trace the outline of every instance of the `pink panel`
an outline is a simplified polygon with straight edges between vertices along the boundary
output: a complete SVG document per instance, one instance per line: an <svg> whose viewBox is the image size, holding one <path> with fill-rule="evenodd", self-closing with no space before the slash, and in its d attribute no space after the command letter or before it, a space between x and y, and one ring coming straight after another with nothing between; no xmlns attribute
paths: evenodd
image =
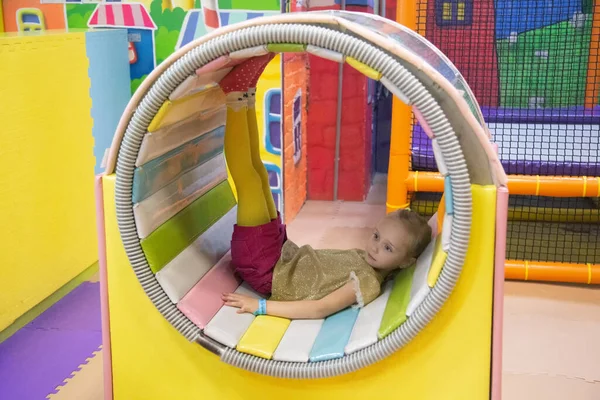
<svg viewBox="0 0 600 400"><path fill-rule="evenodd" d="M508 205L509 193L507 187L499 187L497 193L496 243L495 252L494 285L493 310L492 352L491 396L492 400L501 400L502 358L503 307L504 295L504 275L506 244Z"/></svg>
<svg viewBox="0 0 600 400"><path fill-rule="evenodd" d="M184 297L176 306L193 322L203 330L206 325L223 305L221 298L223 293L232 292L239 286L241 282L234 273L230 253L227 253Z"/></svg>
<svg viewBox="0 0 600 400"><path fill-rule="evenodd" d="M413 106L412 109L413 112L418 121L421 125L424 131L430 139L434 140L434 136L433 133L431 129L425 120L423 116L417 108Z"/></svg>
<svg viewBox="0 0 600 400"><path fill-rule="evenodd" d="M201 75L207 73L216 71L226 67L230 64L231 60L228 56L223 56L219 58L212 61L200 68L196 70L196 75Z"/></svg>
<svg viewBox="0 0 600 400"><path fill-rule="evenodd" d="M230 68L243 62L247 60L243 59L237 59L233 60L226 56L221 56L221 57L212 61L208 63L202 67L196 70L196 75L202 75L208 73L217 71L226 68Z"/></svg>
<svg viewBox="0 0 600 400"><path fill-rule="evenodd" d="M109 314L107 270L105 225L102 180L102 175L96 175L95 180L96 220L97 224L99 264L100 292L101 304L102 337L103 349L104 395L105 400L113 400L112 381L112 369Z"/></svg>

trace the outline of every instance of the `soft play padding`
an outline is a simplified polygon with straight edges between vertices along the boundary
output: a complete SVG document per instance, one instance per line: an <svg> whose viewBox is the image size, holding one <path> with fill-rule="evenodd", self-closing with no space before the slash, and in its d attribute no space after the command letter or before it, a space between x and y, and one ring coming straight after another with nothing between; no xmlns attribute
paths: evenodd
<svg viewBox="0 0 600 400"><path fill-rule="evenodd" d="M306 48L306 52L314 55L334 62L341 63L345 62L345 56L341 53L319 47L312 45L308 45Z"/></svg>
<svg viewBox="0 0 600 400"><path fill-rule="evenodd" d="M437 139L434 139L430 142L432 142L432 147L439 173L444 177L448 175L448 170L444 159L442 155L441 150L438 143L437 144Z"/></svg>
<svg viewBox="0 0 600 400"><path fill-rule="evenodd" d="M226 115L226 107L218 106L217 107L199 112L190 117L186 120L179 123L165 127L154 132L148 132L144 137L135 165L138 167L194 139L225 125Z"/></svg>
<svg viewBox="0 0 600 400"><path fill-rule="evenodd" d="M344 356L344 349L347 344L359 312L359 308L350 307L341 311L326 318L316 339L310 354L309 360L312 362L324 361L342 357Z"/></svg>
<svg viewBox="0 0 600 400"><path fill-rule="evenodd" d="M161 225L208 191L227 179L227 173L225 159L221 153L193 169L134 206L133 209L139 238L144 239Z"/></svg>
<svg viewBox="0 0 600 400"><path fill-rule="evenodd" d="M284 335L290 323L289 319L282 318L266 315L256 317L251 325L240 340L237 346L238 351L267 359L271 359L276 349Z"/></svg>
<svg viewBox="0 0 600 400"><path fill-rule="evenodd" d="M192 116L204 110L208 110L222 105L224 100L224 95L218 87L215 87L181 98L174 100L169 100L165 101L148 127L148 132L154 132L167 126L181 122L186 120Z"/></svg>
<svg viewBox="0 0 600 400"><path fill-rule="evenodd" d="M224 181L196 200L191 204L162 225L146 238L141 241L141 245L144 251L151 270L156 273L188 246L201 234L233 208L236 202L228 182Z"/></svg>
<svg viewBox="0 0 600 400"><path fill-rule="evenodd" d="M413 275L416 266L412 266L401 270L396 275L391 293L387 303L383 317L378 332L378 337L381 339L389 334L404 322L407 318L406 312L410 299L410 295Z"/></svg>
<svg viewBox="0 0 600 400"><path fill-rule="evenodd" d="M224 127L220 127L210 132L196 138L154 159L135 169L133 182L132 197L133 204L140 202L171 182L181 175L199 165L207 161L223 151Z"/></svg>
<svg viewBox="0 0 600 400"><path fill-rule="evenodd" d="M222 343L231 348L235 348L242 337L254 320L255 316L249 313L238 313L239 309L237 308L223 305L206 326L204 330L204 334L209 337ZM236 293L256 298L261 298L261 296L250 288L245 284L243 284L234 291Z"/></svg>
<svg viewBox="0 0 600 400"><path fill-rule="evenodd" d="M435 284L440 274L445 262L447 257L447 253L442 249L442 235L438 235L436 238L435 243L434 253L432 261L427 280L428 284L431 289Z"/></svg>
<svg viewBox="0 0 600 400"><path fill-rule="evenodd" d="M450 175L449 175L445 177L444 187L445 205L445 213L449 215L453 214L454 205L453 203L453 199L452 180Z"/></svg>
<svg viewBox="0 0 600 400"><path fill-rule="evenodd" d="M442 228L441 241L442 239L442 249L445 253L449 250L451 241L451 233L453 216L448 214L447 214L444 219L445 219L444 224Z"/></svg>
<svg viewBox="0 0 600 400"><path fill-rule="evenodd" d="M273 355L273 359L277 361L298 362L308 362L311 350L318 334L319 334L324 321L323 319L318 319L314 320L292 320Z"/></svg>
<svg viewBox="0 0 600 400"><path fill-rule="evenodd" d="M189 246L180 253L155 275L159 282L172 302L176 303L187 294L190 289L229 251L230 240L233 233L233 227L236 222L237 206L235 206L224 216L210 227Z"/></svg>
<svg viewBox="0 0 600 400"><path fill-rule="evenodd" d="M359 313L348 342L345 348L345 353L349 354L359 350L377 342L378 340L378 331L393 285L393 281L387 281L384 286L381 295L373 301L361 309Z"/></svg>
<svg viewBox="0 0 600 400"><path fill-rule="evenodd" d="M182 312L195 324L203 330L207 324L223 306L222 295L224 293L232 292L238 288L241 282L234 273L234 269L231 263L231 257L229 252L209 271L203 277L177 304L177 308Z"/></svg>
<svg viewBox="0 0 600 400"><path fill-rule="evenodd" d="M405 315L410 316L430 292L430 288L427 282L429 272L432 262L435 246L436 239L434 237L429 244L417 260L412 280L410 291L410 300Z"/></svg>

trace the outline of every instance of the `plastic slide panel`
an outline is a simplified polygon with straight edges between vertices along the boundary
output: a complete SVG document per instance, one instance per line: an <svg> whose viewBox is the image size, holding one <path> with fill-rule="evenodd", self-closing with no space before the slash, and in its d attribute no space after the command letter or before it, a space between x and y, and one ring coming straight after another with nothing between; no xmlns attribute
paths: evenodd
<svg viewBox="0 0 600 400"><path fill-rule="evenodd" d="M348 342L345 348L345 353L350 354L378 342L378 330L394 283L390 281L385 284L382 292L379 297L361 309L359 313Z"/></svg>
<svg viewBox="0 0 600 400"><path fill-rule="evenodd" d="M210 132L185 143L155 159L154 159L135 169L132 192L132 203L138 203L145 199L185 173L223 152L223 144L225 130L222 126Z"/></svg>
<svg viewBox="0 0 600 400"><path fill-rule="evenodd" d="M429 244L417 260L415 270L413 274L412 283L410 290L410 301L407 307L406 314L407 316L411 316L414 311L424 300L430 291L427 281L429 272L432 262L436 240L434 237Z"/></svg>
<svg viewBox="0 0 600 400"><path fill-rule="evenodd" d="M173 101L169 100L165 101L148 127L148 132L154 132L165 127L187 119L201 110L213 108L223 104L225 99L223 93L219 87L215 86L210 88Z"/></svg>
<svg viewBox="0 0 600 400"><path fill-rule="evenodd" d="M323 318L316 320L292 320L290 324L273 355L273 359L277 361L296 362L308 362L311 350L324 322Z"/></svg>
<svg viewBox="0 0 600 400"><path fill-rule="evenodd" d="M219 262L216 266L209 271L181 300L177 305L178 309L200 328L204 329L208 323L223 306L222 294L228 292L234 292L240 285L241 281L235 276L229 252Z"/></svg>
<svg viewBox="0 0 600 400"><path fill-rule="evenodd" d="M407 318L406 312L410 299L412 280L415 268L415 266L411 266L411 267L400 270L395 278L393 287L385 309L383 317L378 332L379 339L382 339L402 324Z"/></svg>
<svg viewBox="0 0 600 400"><path fill-rule="evenodd" d="M350 307L341 311L326 318L311 350L309 358L311 362L318 362L344 357L344 349L347 344L359 313L359 309L355 307Z"/></svg>
<svg viewBox="0 0 600 400"><path fill-rule="evenodd" d="M224 127L226 120L226 107L222 105L200 111L187 119L154 132L148 132L144 137L136 161L136 168L196 138L206 134L220 127Z"/></svg>
<svg viewBox="0 0 600 400"><path fill-rule="evenodd" d="M248 329L256 318L253 314L247 313L241 314L237 312L238 308L222 305L221 298L221 293L217 293L222 306L204 327L204 334L209 337L231 348L235 348L244 334ZM236 293L256 298L262 298L259 294L251 289L245 282L234 291Z"/></svg>
<svg viewBox="0 0 600 400"><path fill-rule="evenodd" d="M289 319L265 315L256 317L237 345L237 350L244 353L267 359L271 359L273 355L284 335L290 323Z"/></svg>
<svg viewBox="0 0 600 400"><path fill-rule="evenodd" d="M184 174L179 178L144 200L140 203L134 205L133 209L138 235L141 239L145 238L161 225L208 191L227 179L227 173L225 160L223 154L221 153L192 170Z"/></svg>
<svg viewBox="0 0 600 400"><path fill-rule="evenodd" d="M233 232L233 227L236 222L237 212L237 205L229 211L229 212L197 238L193 243L180 253L163 268L157 272L156 277L171 301L176 304L188 293L191 289L230 249L230 242Z"/></svg>
<svg viewBox="0 0 600 400"><path fill-rule="evenodd" d="M162 225L146 238L140 241L151 270L155 273L159 271L200 236L205 231L235 206L236 202L228 181L224 181L196 200L191 204Z"/></svg>

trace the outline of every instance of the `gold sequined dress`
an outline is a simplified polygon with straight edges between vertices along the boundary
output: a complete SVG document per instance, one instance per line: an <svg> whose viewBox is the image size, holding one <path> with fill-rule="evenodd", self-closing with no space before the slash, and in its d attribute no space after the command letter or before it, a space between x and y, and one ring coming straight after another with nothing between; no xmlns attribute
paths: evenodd
<svg viewBox="0 0 600 400"><path fill-rule="evenodd" d="M373 301L380 293L384 275L370 266L365 260L365 252L357 249L347 250L316 250L307 245L299 247L289 239L283 246L281 256L274 269L272 283L272 295L271 300L281 301L318 300L338 289L350 281L354 282L357 301L357 305L361 307Z"/></svg>

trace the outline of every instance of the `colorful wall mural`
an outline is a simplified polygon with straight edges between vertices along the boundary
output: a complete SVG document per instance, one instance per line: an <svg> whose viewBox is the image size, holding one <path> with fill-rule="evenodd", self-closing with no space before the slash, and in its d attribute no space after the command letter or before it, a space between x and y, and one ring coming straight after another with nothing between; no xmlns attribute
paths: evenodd
<svg viewBox="0 0 600 400"><path fill-rule="evenodd" d="M152 70L180 47L220 26L224 26L267 15L280 14L280 0L71 0L0 0L3 12L0 16L7 32L59 29L127 29L131 93L135 91ZM257 86L256 106L262 145L261 156L269 172L273 194L279 209L283 215L282 136L281 130L282 120L281 59L278 55L268 65Z"/></svg>
<svg viewBox="0 0 600 400"><path fill-rule="evenodd" d="M583 106L588 76L588 58L591 45L597 44L597 38L592 41L592 0L488 0L484 1L466 0L420 0L427 14L419 18L419 25L425 27L423 34L446 54L462 73L474 92L480 105L490 107L549 108Z"/></svg>

